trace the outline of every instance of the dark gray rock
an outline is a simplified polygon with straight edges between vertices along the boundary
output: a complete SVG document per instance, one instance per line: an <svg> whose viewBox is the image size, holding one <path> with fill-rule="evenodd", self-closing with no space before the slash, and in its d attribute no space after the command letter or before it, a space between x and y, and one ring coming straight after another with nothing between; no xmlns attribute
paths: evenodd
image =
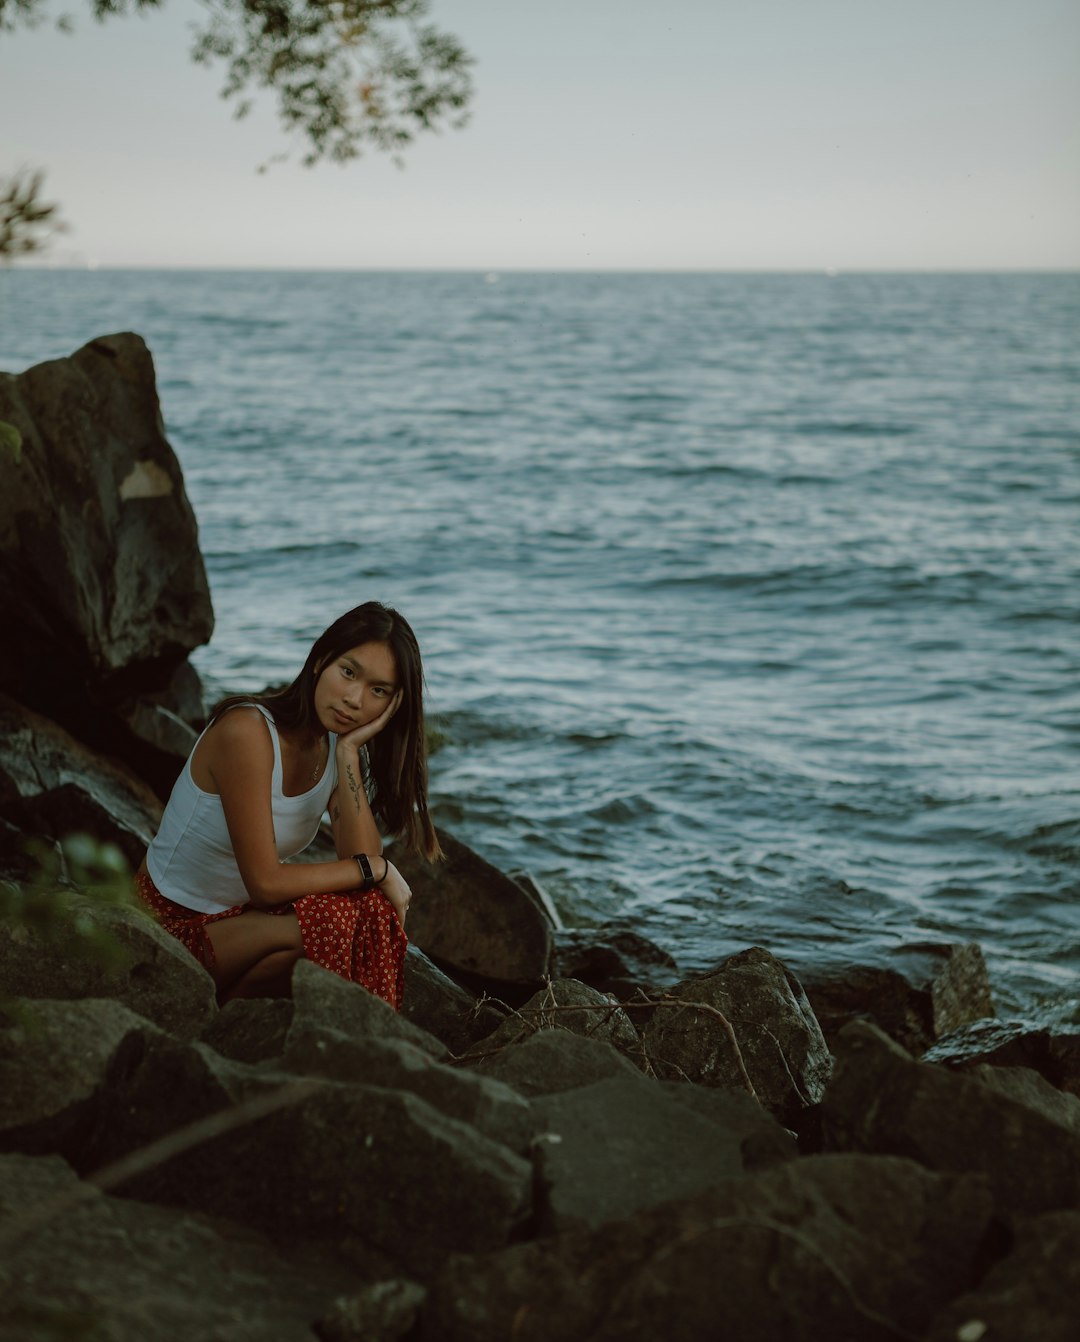
<svg viewBox="0 0 1080 1342"><path fill-rule="evenodd" d="M640 1212L620 1222L509 1248L498 1253L450 1260L433 1283L422 1319L422 1336L434 1342L580 1342L656 1342L699 1342L713 1338L735 1342L821 1342L822 1338L880 1342L919 1336L932 1316L952 1297L974 1284L981 1246L991 1222L991 1200L981 1178L937 1176L906 1160L866 1156L814 1157L789 1162L769 1171L720 1183L691 1199Z"/></svg>
<svg viewBox="0 0 1080 1342"><path fill-rule="evenodd" d="M552 1094L588 1085L609 1078L640 1078L640 1071L608 1043L561 1029L543 1029L512 1044L485 1052L481 1049L470 1058L470 1067L503 1082L525 1096Z"/></svg>
<svg viewBox="0 0 1080 1342"><path fill-rule="evenodd" d="M795 1135L769 1116L756 1099L741 1090L713 1088L676 1082L659 1083L664 1092L674 1101L703 1119L720 1127L727 1133L737 1131L742 1134L740 1141L741 1157L744 1169L749 1172L765 1169L796 1158L799 1152Z"/></svg>
<svg viewBox="0 0 1080 1342"><path fill-rule="evenodd" d="M0 373L0 418L17 432L20 448L4 457L0 512L0 621L7 634L0 656L0 686L26 703L59 717L86 740L77 724L89 721L91 701L80 702L72 687L83 683L103 695L157 688L189 651L208 640L213 624L209 590L191 510L176 457L165 438L150 353L138 335L120 334L95 339L68 358L42 363L17 376Z"/></svg>
<svg viewBox="0 0 1080 1342"><path fill-rule="evenodd" d="M477 1044L464 1056L467 1063L475 1057L481 1065L496 1052L520 1042L539 1031L552 1029L570 1032L611 1045L638 1065L642 1060L642 1043L639 1035L621 1007L597 991L573 980L555 980L504 1019L495 1031Z"/></svg>
<svg viewBox="0 0 1080 1342"><path fill-rule="evenodd" d="M498 1027L504 1013L478 999L444 973L414 944L410 943L405 960L405 988L402 1014L404 1018L439 1039L452 1054L460 1054Z"/></svg>
<svg viewBox="0 0 1080 1342"><path fill-rule="evenodd" d="M674 984L678 976L678 967L673 957L635 929L615 920L594 928L571 928L557 932L555 939L554 976L579 980L605 994L611 994L624 1002L642 995L651 996L660 995Z"/></svg>
<svg viewBox="0 0 1080 1342"><path fill-rule="evenodd" d="M725 1093L723 1113L717 1105L706 1116L680 1101L672 1091L688 1087L665 1087L641 1077L608 1079L589 1086L534 1099L532 1105L540 1130L536 1143L536 1167L542 1191L538 1208L538 1224L546 1234L616 1222L639 1210L691 1196L723 1180L738 1177L747 1170L746 1148L757 1156L771 1140L777 1151L786 1144L789 1159L795 1156L794 1142L751 1097L733 1092Z"/></svg>
<svg viewBox="0 0 1080 1342"><path fill-rule="evenodd" d="M831 1043L845 1024L855 1019L869 1019L912 1054L920 1054L945 1035L969 1022L994 1016L989 980L981 949L977 943L955 944L917 943L892 952L887 963L862 965L813 963L797 967L798 975L827 1040Z"/></svg>
<svg viewBox="0 0 1080 1342"><path fill-rule="evenodd" d="M201 1036L202 1041L224 1057L238 1062L255 1063L280 1058L285 1050L288 1031L293 1019L294 1007L291 999L281 998L233 999L224 1006Z"/></svg>
<svg viewBox="0 0 1080 1342"><path fill-rule="evenodd" d="M532 900L554 931L563 929L563 922L549 893L527 869L514 869L507 874Z"/></svg>
<svg viewBox="0 0 1080 1342"><path fill-rule="evenodd" d="M532 900L516 883L462 843L440 830L439 839L448 860L435 866L404 852L390 854L412 889L413 897L409 912L409 938L438 963L447 965L451 970L494 983L525 986L539 984L548 972L552 945L550 925Z"/></svg>
<svg viewBox="0 0 1080 1342"><path fill-rule="evenodd" d="M292 979L293 1019L290 1030L307 1033L323 1029L336 1030L349 1036L401 1039L435 1058L445 1058L446 1050L439 1040L397 1012L385 1002L358 984L352 983L308 960L301 959L295 967Z"/></svg>
<svg viewBox="0 0 1080 1342"><path fill-rule="evenodd" d="M904 1154L937 1171L979 1173L987 1177L1002 1215L1011 1216L1080 1207L1080 1100L1056 1090L1035 1073L1019 1069L979 1069L969 1074L952 1073L932 1064L918 1062L873 1025L854 1021L838 1036L835 1072L822 1102L822 1131L826 1149Z"/></svg>
<svg viewBox="0 0 1080 1342"><path fill-rule="evenodd" d="M962 1027L946 1036L924 1055L924 1061L934 1062L954 1070L966 1070L984 1063L999 1067L1023 1067L1037 1071L1055 1087L1080 1098L1080 1034L1031 1028L1021 1023L982 1019Z"/></svg>
<svg viewBox="0 0 1080 1342"><path fill-rule="evenodd" d="M402 1039L350 1035L323 1027L316 1030L291 1029L281 1067L291 1075L322 1077L331 1080L379 1087L413 1093L444 1115L474 1128L485 1136L521 1154L527 1154L535 1128L535 1120L527 1103L513 1090L499 1081L438 1063L431 1054Z"/></svg>
<svg viewBox="0 0 1080 1342"><path fill-rule="evenodd" d="M1068 1210L1023 1220L1016 1228L1014 1245L1006 1257L992 1267L975 1289L948 1303L934 1320L923 1342L1076 1342L1080 1317L1080 1213Z"/></svg>
<svg viewBox="0 0 1080 1342"><path fill-rule="evenodd" d="M767 950L752 948L727 958L712 974L684 981L671 991L671 997L688 1002L700 1002L719 1011L731 1025L752 1084L761 1103L787 1126L794 1126L801 1111L820 1101L831 1067L830 1053L798 980ZM742 1087L744 1083L728 1033L715 1013L689 1008L657 1009L644 1033L645 1052L657 1075L665 1079L684 1079L709 1086Z"/></svg>
<svg viewBox="0 0 1080 1342"><path fill-rule="evenodd" d="M57 892L68 912L53 919L47 929L0 923L0 983L10 995L38 999L112 998L176 1036L190 1038L204 1031L217 1013L214 983L209 974L177 940L165 932L143 910L96 902L90 897ZM90 956L77 921L95 929L109 942L108 956Z"/></svg>
<svg viewBox="0 0 1080 1342"><path fill-rule="evenodd" d="M75 832L85 832L100 840L117 843L133 867L137 865L156 831L163 808L155 793L126 768L89 750L61 727L6 696L0 694L0 789L5 819L23 831L60 840Z"/></svg>
<svg viewBox="0 0 1080 1342"><path fill-rule="evenodd" d="M467 1125L448 1118L409 1092L296 1077L226 1060L204 1044L186 1044L146 1032L139 1050L130 1038L111 1068L108 1087L99 1102L94 1140L72 1155L82 1172L98 1170L186 1126L234 1111L237 1117L213 1136L203 1130L198 1143L131 1175L115 1186L124 1195L222 1216L258 1227L271 1226L286 1239L359 1240L417 1273L430 1272L450 1251L479 1251L503 1245L531 1213L531 1163Z"/></svg>
<svg viewBox="0 0 1080 1342"><path fill-rule="evenodd" d="M147 1022L118 1003L100 998L77 1002L8 1000L0 1017L0 1148L37 1154L76 1149L85 1142L95 1123L98 1097L107 1080L110 1063L127 1036L145 1029Z"/></svg>
<svg viewBox="0 0 1080 1342"><path fill-rule="evenodd" d="M151 1338L190 1338L205 1342L312 1342L311 1326L342 1293L357 1290L357 1272L324 1252L314 1255L298 1242L284 1247L252 1231L201 1216L107 1196L81 1182L59 1157L0 1156L0 1339L4 1342L35 1342L66 1338L97 1342L145 1342Z"/></svg>
<svg viewBox="0 0 1080 1342"><path fill-rule="evenodd" d="M0 880L5 880L17 885L34 881L40 874L41 862L32 850L35 845L40 845L48 855L48 859L58 870L62 868L63 860L59 845L54 841L28 833L6 819L0 818Z"/></svg>

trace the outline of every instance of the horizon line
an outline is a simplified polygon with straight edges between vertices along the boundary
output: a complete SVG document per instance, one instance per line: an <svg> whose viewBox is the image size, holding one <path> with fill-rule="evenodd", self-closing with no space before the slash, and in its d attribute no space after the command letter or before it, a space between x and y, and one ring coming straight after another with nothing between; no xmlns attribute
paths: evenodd
<svg viewBox="0 0 1080 1342"><path fill-rule="evenodd" d="M403 266L381 265L357 266L240 265L220 263L190 264L125 263L56 263L20 261L0 266L0 272L35 271L94 273L141 272L198 273L209 272L323 274L451 274L487 276L518 275L772 275L837 277L843 275L1080 275L1080 264L1061 266L919 266L677 267L485 266Z"/></svg>

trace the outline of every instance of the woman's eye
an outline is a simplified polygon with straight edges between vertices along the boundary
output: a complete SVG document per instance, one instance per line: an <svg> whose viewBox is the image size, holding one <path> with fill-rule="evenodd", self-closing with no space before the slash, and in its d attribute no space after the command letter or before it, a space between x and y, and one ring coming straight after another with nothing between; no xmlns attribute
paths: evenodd
<svg viewBox="0 0 1080 1342"><path fill-rule="evenodd" d="M354 673L350 667L346 665L341 665L339 668L342 674L348 678L353 678Z"/></svg>

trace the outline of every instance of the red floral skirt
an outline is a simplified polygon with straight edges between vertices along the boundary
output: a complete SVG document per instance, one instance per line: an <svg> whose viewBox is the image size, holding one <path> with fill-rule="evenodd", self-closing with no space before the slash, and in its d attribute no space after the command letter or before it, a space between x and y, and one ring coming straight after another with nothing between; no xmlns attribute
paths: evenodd
<svg viewBox="0 0 1080 1342"><path fill-rule="evenodd" d="M392 905L378 889L366 892L312 894L266 911L275 914L295 913L300 927L305 957L346 979L358 983L400 1011L403 998L405 952L408 942ZM206 932L206 925L252 911L250 905L238 905L217 913L206 913L180 906L163 895L146 872L141 870L135 876L136 893L163 928L181 942L208 970L215 964L213 946Z"/></svg>

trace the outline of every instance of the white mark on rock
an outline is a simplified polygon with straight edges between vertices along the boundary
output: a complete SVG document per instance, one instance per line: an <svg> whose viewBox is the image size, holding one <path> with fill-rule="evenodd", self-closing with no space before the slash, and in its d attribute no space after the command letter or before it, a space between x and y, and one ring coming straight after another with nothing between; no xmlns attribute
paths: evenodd
<svg viewBox="0 0 1080 1342"><path fill-rule="evenodd" d="M173 492L174 485L167 473L152 460L143 460L136 463L122 482L119 491L121 499L149 498L165 496Z"/></svg>
<svg viewBox="0 0 1080 1342"><path fill-rule="evenodd" d="M958 1328L956 1335L957 1342L980 1342L987 1332L988 1328L987 1324L981 1319L971 1319Z"/></svg>

